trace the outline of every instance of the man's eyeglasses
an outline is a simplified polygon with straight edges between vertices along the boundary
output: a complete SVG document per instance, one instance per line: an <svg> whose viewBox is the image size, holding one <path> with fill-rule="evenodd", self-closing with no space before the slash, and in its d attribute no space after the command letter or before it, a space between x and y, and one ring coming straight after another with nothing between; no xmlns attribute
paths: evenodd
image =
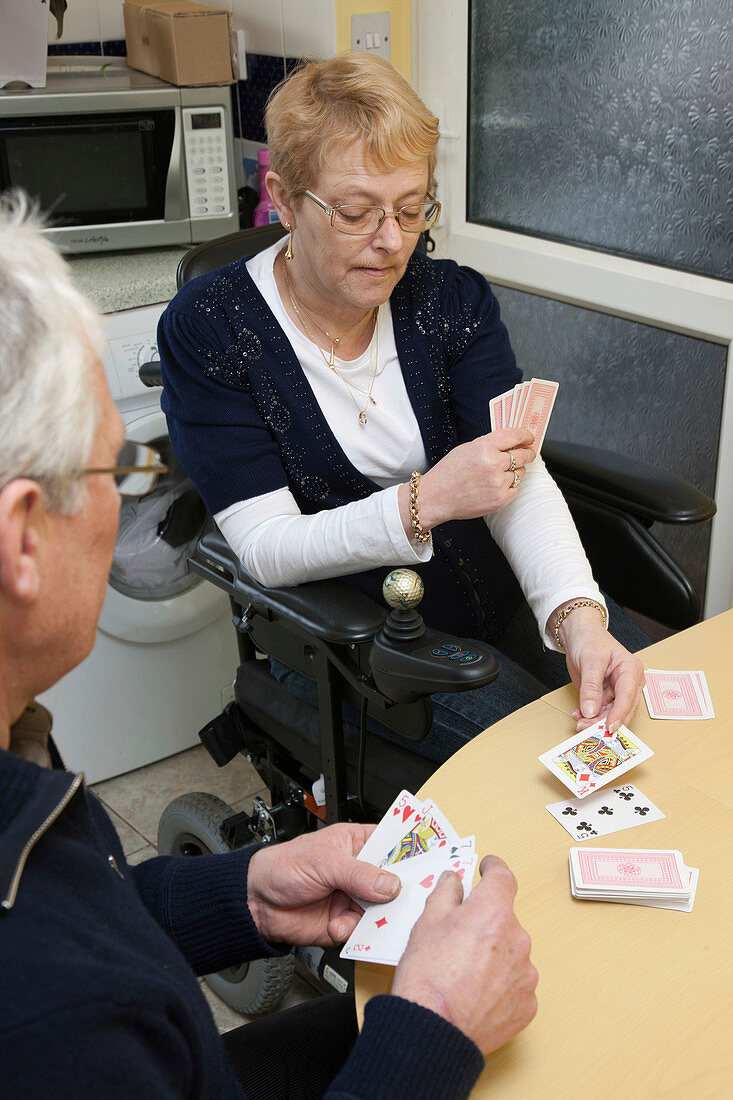
<svg viewBox="0 0 733 1100"><path fill-rule="evenodd" d="M80 471L79 477L97 474L110 474L114 477L120 496L139 497L151 492L160 476L168 472L168 468L162 461L159 453L147 445L125 440L119 453L117 466L104 468L90 468Z"/></svg>
<svg viewBox="0 0 733 1100"><path fill-rule="evenodd" d="M354 204L340 204L330 206L311 192L306 190L304 194L329 215L331 226L340 232L349 235L370 235L376 233L382 225L386 217L394 217L402 231L406 233L420 233L432 229L438 222L441 211L441 203L430 198L425 202L408 204L395 211L389 211L377 206Z"/></svg>

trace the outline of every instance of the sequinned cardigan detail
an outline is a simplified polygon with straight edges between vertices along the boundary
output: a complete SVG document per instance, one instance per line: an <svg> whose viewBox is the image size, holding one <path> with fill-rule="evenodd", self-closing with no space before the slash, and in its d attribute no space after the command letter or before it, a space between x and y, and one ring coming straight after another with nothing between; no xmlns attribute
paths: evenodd
<svg viewBox="0 0 733 1100"><path fill-rule="evenodd" d="M244 258L184 286L162 316L158 333L164 385L162 401L174 450L212 514L245 499L288 486L304 514L334 508L376 492L380 487L357 470L337 443L290 344L250 276ZM521 380L496 300L484 278L470 269L415 253L390 299L396 346L408 396L417 420L430 467L454 447L489 431L488 401ZM519 585L482 519L445 523L434 530L433 560L417 566L427 590L420 609L427 624L461 635L496 641L521 600ZM382 567L343 578L379 601L385 571Z"/></svg>

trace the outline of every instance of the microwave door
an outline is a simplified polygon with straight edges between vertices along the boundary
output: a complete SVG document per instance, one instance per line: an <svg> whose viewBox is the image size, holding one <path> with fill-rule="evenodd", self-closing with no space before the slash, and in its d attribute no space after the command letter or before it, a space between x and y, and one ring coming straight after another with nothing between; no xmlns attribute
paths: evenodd
<svg viewBox="0 0 733 1100"><path fill-rule="evenodd" d="M79 251L104 247L143 247L151 244L151 228L155 226L155 243L188 243L190 239L185 184L181 169L180 109L172 107L145 111L78 114L64 119L54 116L6 120L0 127L0 182L2 189L21 188L37 201L58 244ZM134 241L135 227L140 227L140 240Z"/></svg>

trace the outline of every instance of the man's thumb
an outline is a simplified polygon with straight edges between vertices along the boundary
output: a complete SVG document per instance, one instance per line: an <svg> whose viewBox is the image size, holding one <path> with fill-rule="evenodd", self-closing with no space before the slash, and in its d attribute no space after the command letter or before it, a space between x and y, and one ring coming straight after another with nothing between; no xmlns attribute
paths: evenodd
<svg viewBox="0 0 733 1100"><path fill-rule="evenodd" d="M352 896L361 900L372 903L382 903L393 900L401 890L401 881L397 876L385 870L363 861L351 859L351 865L348 869L348 883L341 887Z"/></svg>

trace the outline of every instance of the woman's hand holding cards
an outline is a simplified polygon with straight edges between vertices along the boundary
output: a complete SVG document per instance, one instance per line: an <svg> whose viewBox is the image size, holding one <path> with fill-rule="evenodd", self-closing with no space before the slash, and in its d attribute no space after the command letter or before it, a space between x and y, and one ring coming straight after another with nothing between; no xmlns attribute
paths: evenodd
<svg viewBox="0 0 733 1100"><path fill-rule="evenodd" d="M485 856L480 865L481 879L464 902L462 882L454 872L446 871L427 900L423 913L414 925L406 950L397 967L391 993L426 1007L452 1023L476 1043L484 1055L496 1050L530 1023L538 1009L535 994L538 974L530 959L530 938L517 919L512 907L518 884L506 864L496 856Z"/></svg>

